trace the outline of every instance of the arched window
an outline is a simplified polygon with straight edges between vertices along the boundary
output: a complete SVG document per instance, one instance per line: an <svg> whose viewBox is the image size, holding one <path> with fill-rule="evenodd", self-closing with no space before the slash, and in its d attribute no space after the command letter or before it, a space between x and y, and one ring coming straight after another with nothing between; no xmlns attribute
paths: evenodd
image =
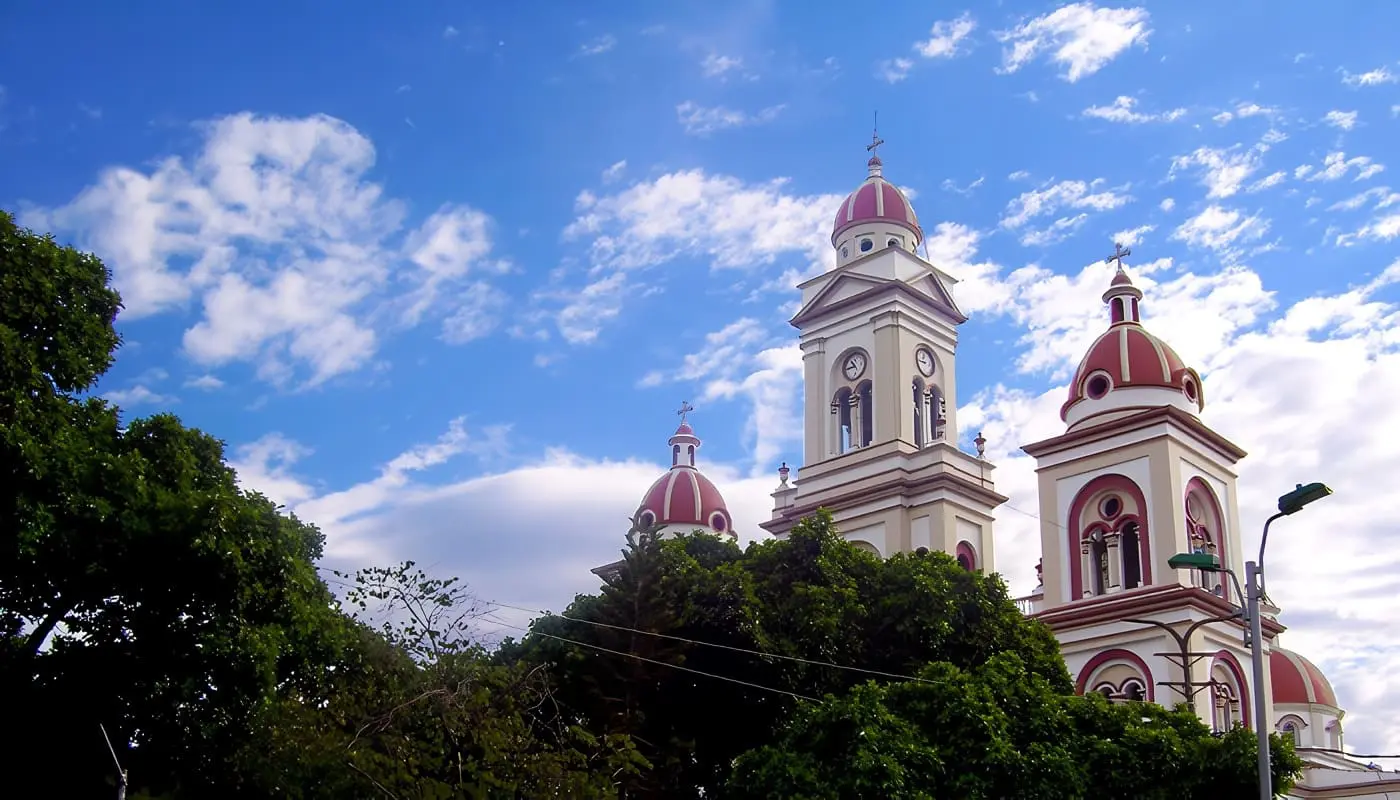
<svg viewBox="0 0 1400 800"><path fill-rule="evenodd" d="M861 447L869 446L873 440L874 415L873 410L873 384L869 381L865 381L857 387L859 418L859 442Z"/></svg>
<svg viewBox="0 0 1400 800"><path fill-rule="evenodd" d="M831 412L834 418L835 427L834 434L834 454L841 454L849 451L855 445L852 409L852 400L853 394L851 388L843 387L834 396L831 407Z"/></svg>
<svg viewBox="0 0 1400 800"><path fill-rule="evenodd" d="M921 448L926 444L925 427L926 404L925 399L926 388L923 379L915 378L912 383L913 405L914 445Z"/></svg>
<svg viewBox="0 0 1400 800"><path fill-rule="evenodd" d="M687 448L688 461L690 466L695 466L695 445L688 445Z"/></svg>
<svg viewBox="0 0 1400 800"><path fill-rule="evenodd" d="M1200 477L1191 479L1186 486L1185 509L1188 541L1192 552L1213 554L1224 564L1229 565L1225 545L1226 540L1221 509L1213 491ZM1229 599L1229 585L1220 572L1194 571L1191 579L1195 585ZM1243 604L1243 598L1236 598L1235 602Z"/></svg>
<svg viewBox="0 0 1400 800"><path fill-rule="evenodd" d="M1070 505L1069 524L1065 531L1065 549L1062 556L1069 573L1069 595L1064 599L1071 601L1151 585L1150 536L1145 496L1135 482L1123 475L1105 474L1094 478L1078 491Z"/></svg>
<svg viewBox="0 0 1400 800"><path fill-rule="evenodd" d="M1141 562L1140 545L1138 533L1138 523L1133 520L1126 520L1120 529L1119 544L1119 552L1122 558L1123 588L1127 590L1138 588L1141 584Z"/></svg>
<svg viewBox="0 0 1400 800"><path fill-rule="evenodd" d="M1212 728L1216 733L1226 733L1239 722L1239 697L1230 684L1222 682L1212 682L1211 688L1213 700L1212 715Z"/></svg>
<svg viewBox="0 0 1400 800"><path fill-rule="evenodd" d="M1279 723L1279 732L1291 738L1295 747L1302 746L1302 731L1304 724L1300 718L1293 716L1287 716Z"/></svg>
<svg viewBox="0 0 1400 800"><path fill-rule="evenodd" d="M1213 702L1212 709L1212 728L1218 732L1225 732L1238 725L1248 726L1249 722L1246 715L1244 674L1236 659L1227 651L1223 650L1216 653L1210 668L1210 684Z"/></svg>
<svg viewBox="0 0 1400 800"><path fill-rule="evenodd" d="M935 385L930 385L928 389L930 427L931 431L930 440L935 442L943 441L946 431L946 408L945 399L940 389Z"/></svg>
<svg viewBox="0 0 1400 800"><path fill-rule="evenodd" d="M1141 683L1135 680L1128 680L1123 685L1121 692L1123 699L1132 702L1141 702L1145 700L1146 696L1144 688Z"/></svg>
<svg viewBox="0 0 1400 800"><path fill-rule="evenodd" d="M862 540L849 540L850 544L859 550L870 553L877 556L881 556L879 549L872 543Z"/></svg>
<svg viewBox="0 0 1400 800"><path fill-rule="evenodd" d="M673 446L673 459L672 466L676 466L679 462L680 446L681 445L677 444Z"/></svg>
<svg viewBox="0 0 1400 800"><path fill-rule="evenodd" d="M968 571L973 571L977 569L978 565L977 553L972 544L966 541L960 541L957 545L955 550L957 563L964 569Z"/></svg>

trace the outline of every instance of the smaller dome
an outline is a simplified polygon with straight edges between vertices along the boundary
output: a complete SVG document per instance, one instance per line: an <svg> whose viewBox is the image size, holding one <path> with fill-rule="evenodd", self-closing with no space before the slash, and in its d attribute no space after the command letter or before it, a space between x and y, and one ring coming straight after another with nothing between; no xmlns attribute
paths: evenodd
<svg viewBox="0 0 1400 800"><path fill-rule="evenodd" d="M644 528L655 526L675 528L674 533L687 533L698 528L713 533L734 536L732 520L720 492L695 466L695 453L701 444L691 425L684 419L667 443L671 449L672 465L669 471L658 478L645 493L633 519L638 526Z"/></svg>
<svg viewBox="0 0 1400 800"><path fill-rule="evenodd" d="M1340 709L1332 686L1320 669L1308 659L1294 652L1276 647L1270 653L1271 688L1274 704L1292 704L1323 705Z"/></svg>
<svg viewBox="0 0 1400 800"><path fill-rule="evenodd" d="M1139 315L1139 302L1143 296L1120 266L1103 298L1110 309L1110 327L1095 340L1080 363L1069 386L1067 398L1061 409L1061 418L1072 425L1101 411L1123 410L1148 405L1171 405L1193 413L1203 410L1204 400L1200 375L1187 365L1171 347L1143 327ZM1150 390L1125 393L1121 390Z"/></svg>
<svg viewBox="0 0 1400 800"><path fill-rule="evenodd" d="M868 160L868 177L862 185L848 195L839 208L834 220L831 241L833 246L837 246L843 233L856 226L867 223L885 223L900 227L912 234L916 245L922 241L923 234L913 206L901 190L882 177L882 162L877 155Z"/></svg>

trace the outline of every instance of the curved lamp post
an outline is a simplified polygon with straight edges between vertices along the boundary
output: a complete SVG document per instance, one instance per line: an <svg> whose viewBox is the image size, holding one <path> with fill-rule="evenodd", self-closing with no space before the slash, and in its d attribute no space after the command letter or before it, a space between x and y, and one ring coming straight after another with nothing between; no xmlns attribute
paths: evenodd
<svg viewBox="0 0 1400 800"><path fill-rule="evenodd" d="M1266 718L1260 601L1264 594L1263 560L1270 526L1276 519L1294 514L1313 502L1331 495L1333 491L1323 483L1314 482L1307 484L1298 484L1295 489L1281 496L1277 504L1278 511L1266 520L1257 561L1247 562L1245 566L1245 616L1250 627L1254 717L1258 746L1258 763L1259 797L1263 800L1273 798L1270 758L1270 723ZM1172 556L1167 562L1172 569L1194 569L1210 572L1231 572L1221 566L1218 556L1206 553L1183 553Z"/></svg>

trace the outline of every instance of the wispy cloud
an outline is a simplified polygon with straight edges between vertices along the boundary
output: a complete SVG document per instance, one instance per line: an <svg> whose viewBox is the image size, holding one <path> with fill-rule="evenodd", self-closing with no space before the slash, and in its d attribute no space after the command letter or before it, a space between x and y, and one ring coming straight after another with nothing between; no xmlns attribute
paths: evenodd
<svg viewBox="0 0 1400 800"><path fill-rule="evenodd" d="M1052 12L1029 20L1009 30L996 33L996 37L1004 44L1000 73L1013 73L1039 56L1048 54L1049 60L1065 69L1061 76L1071 83L1095 73L1133 46L1145 47L1152 32L1148 26L1149 14L1145 8L1100 8L1089 2L1079 2L1063 6Z"/></svg>
<svg viewBox="0 0 1400 800"><path fill-rule="evenodd" d="M610 34L603 34L581 45L578 54L585 57L600 55L610 51L617 45L617 38Z"/></svg>
<svg viewBox="0 0 1400 800"><path fill-rule="evenodd" d="M676 107L678 120L688 135L705 136L721 130L739 127L764 124L775 120L785 108L785 103L767 107L754 114L721 106L704 107L692 101L686 101Z"/></svg>
<svg viewBox="0 0 1400 800"><path fill-rule="evenodd" d="M1103 106L1091 106L1082 112L1083 116L1114 122L1133 124L1139 124L1151 122L1170 122L1181 118L1187 113L1183 107L1152 113L1137 111L1137 99L1129 96L1118 96L1111 105Z"/></svg>

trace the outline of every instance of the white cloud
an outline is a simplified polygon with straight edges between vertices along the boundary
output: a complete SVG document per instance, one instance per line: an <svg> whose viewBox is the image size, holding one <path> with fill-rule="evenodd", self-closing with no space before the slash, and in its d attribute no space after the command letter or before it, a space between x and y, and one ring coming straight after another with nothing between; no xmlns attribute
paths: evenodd
<svg viewBox="0 0 1400 800"><path fill-rule="evenodd" d="M1399 78L1389 70L1388 66L1383 65L1375 69L1359 74L1354 74L1342 69L1343 76L1342 82L1349 86L1354 87L1372 86L1396 82Z"/></svg>
<svg viewBox="0 0 1400 800"><path fill-rule="evenodd" d="M1141 240L1143 236L1155 230L1155 225L1143 225L1135 228L1119 231L1115 233L1110 237L1110 241L1121 244L1126 247L1130 248L1136 245Z"/></svg>
<svg viewBox="0 0 1400 800"><path fill-rule="evenodd" d="M879 61L876 67L876 77L893 84L904 80L908 75L914 64L912 59L901 57Z"/></svg>
<svg viewBox="0 0 1400 800"><path fill-rule="evenodd" d="M1241 255L1240 245L1259 239L1269 230L1269 222L1257 214L1248 216L1237 210L1223 208L1217 205L1210 205L1197 215L1184 222L1172 233L1172 238L1183 241L1192 246L1215 250L1224 262L1231 263Z"/></svg>
<svg viewBox="0 0 1400 800"><path fill-rule="evenodd" d="M1369 157L1359 156L1348 159L1342 151L1334 151L1327 154L1320 169L1315 169L1310 165L1303 165L1295 169L1295 178L1305 178L1309 181L1333 181L1344 177L1354 168L1357 174L1352 180L1357 181L1367 179L1385 170L1384 165L1376 163Z"/></svg>
<svg viewBox="0 0 1400 800"><path fill-rule="evenodd" d="M442 32L442 37L445 39L449 39L457 37L460 32L458 29L451 25L447 25Z"/></svg>
<svg viewBox="0 0 1400 800"><path fill-rule="evenodd" d="M743 58L727 56L716 53L709 53L701 62L702 75L706 77L724 79L733 71L743 69Z"/></svg>
<svg viewBox="0 0 1400 800"><path fill-rule="evenodd" d="M1001 72L1013 73L1038 56L1048 53L1051 61L1064 67L1063 78L1070 82L1075 82L1096 72L1133 45L1145 48L1152 30L1148 27L1149 13L1143 8L1098 8L1091 2L1078 2L1061 7L1050 13L1027 21L1008 31L996 33L997 38L1006 45L1003 51Z"/></svg>
<svg viewBox="0 0 1400 800"><path fill-rule="evenodd" d="M1172 198L1168 197L1163 199L1159 204L1160 209L1165 212L1170 212L1175 209L1176 201Z"/></svg>
<svg viewBox="0 0 1400 800"><path fill-rule="evenodd" d="M784 103L767 107L754 114L719 106L713 107L703 107L691 101L686 101L676 106L677 119L689 135L706 136L714 132L731 128L762 124L774 121L785 107Z"/></svg>
<svg viewBox="0 0 1400 800"><path fill-rule="evenodd" d="M1286 173L1282 171L1276 171L1268 175L1251 184L1245 191L1249 193L1253 193L1269 189L1282 183L1286 178Z"/></svg>
<svg viewBox="0 0 1400 800"><path fill-rule="evenodd" d="M1135 110L1137 103L1136 98L1120 95L1109 106L1091 106L1082 112L1083 116L1115 122L1137 124L1152 122L1169 122L1181 118L1187 112L1183 107L1159 112L1145 113Z"/></svg>
<svg viewBox="0 0 1400 800"><path fill-rule="evenodd" d="M1390 187L1381 186L1368 189L1349 198L1337 202L1330 206L1328 210L1335 211L1349 211L1358 209L1373 201L1375 201L1373 209L1380 210L1400 203L1400 192L1393 192Z"/></svg>
<svg viewBox="0 0 1400 800"><path fill-rule="evenodd" d="M925 58L953 58L966 50L960 50L960 44L975 30L976 24L970 14L966 12L954 19L936 22L931 29L929 39L918 42L914 46L916 51Z"/></svg>
<svg viewBox="0 0 1400 800"><path fill-rule="evenodd" d="M184 385L189 388L193 388L205 391L213 391L221 388L225 385L222 380L211 374L205 374L187 380Z"/></svg>
<svg viewBox="0 0 1400 800"><path fill-rule="evenodd" d="M111 267L125 303L124 316L134 318L182 308L197 300L203 316L183 333L184 352L200 365L215 366L237 360L256 363L260 377L280 384L301 373L313 385L367 364L377 349L378 335L368 322L394 281L411 287L410 296L393 301L408 306L412 323L451 281L460 279L490 248L487 216L466 207L445 207L396 245L405 209L364 177L376 160L372 143L347 123L321 115L296 120L241 113L200 125L204 144L193 158L166 157L146 172L124 167L110 167L68 204L54 209L28 209L23 218L32 227L77 234L78 244L99 254Z"/></svg>
<svg viewBox="0 0 1400 800"><path fill-rule="evenodd" d="M1357 123L1359 113L1355 111L1349 111L1331 110L1323 118L1324 123L1333 127L1348 131L1353 129Z"/></svg>
<svg viewBox="0 0 1400 800"><path fill-rule="evenodd" d="M1270 107L1261 106L1255 103L1240 103L1232 110L1221 111L1211 118L1219 124L1226 124L1235 119L1242 119L1259 116L1273 117L1278 114L1278 109Z"/></svg>
<svg viewBox="0 0 1400 800"><path fill-rule="evenodd" d="M1000 224L1006 229L1015 230L1035 218L1052 215L1063 209L1103 211L1119 208L1132 200L1131 196L1117 190L1093 191L1103 184L1102 178L1089 183L1076 180L1067 180L1045 185L1039 189L1024 192L1009 202ZM1022 243L1033 247L1057 242L1077 230L1087 219L1087 213L1059 218L1046 229L1025 231L1021 236Z"/></svg>
<svg viewBox="0 0 1400 800"><path fill-rule="evenodd" d="M142 406L163 406L178 402L178 398L170 395L158 393L144 385L138 383L126 389L111 390L103 393L105 399L126 409Z"/></svg>
<svg viewBox="0 0 1400 800"><path fill-rule="evenodd" d="M601 179L604 184L612 183L620 179L627 167L627 161L624 159L614 163L604 170L601 175Z"/></svg>
<svg viewBox="0 0 1400 800"><path fill-rule="evenodd" d="M577 55L586 57L600 55L610 51L617 45L617 38L610 34L603 34L581 45Z"/></svg>
<svg viewBox="0 0 1400 800"><path fill-rule="evenodd" d="M1340 246L1352 246L1365 239L1384 241L1390 241L1400 236L1400 212L1384 215L1380 215L1351 233L1340 234L1336 238L1336 244Z"/></svg>
<svg viewBox="0 0 1400 800"><path fill-rule="evenodd" d="M1237 193L1247 179L1261 167L1261 148L1242 149L1237 145L1227 150L1201 146L1191 153L1173 158L1169 173L1169 179L1174 178L1179 171L1195 167L1200 170L1202 184L1208 188L1207 198L1225 198Z"/></svg>

